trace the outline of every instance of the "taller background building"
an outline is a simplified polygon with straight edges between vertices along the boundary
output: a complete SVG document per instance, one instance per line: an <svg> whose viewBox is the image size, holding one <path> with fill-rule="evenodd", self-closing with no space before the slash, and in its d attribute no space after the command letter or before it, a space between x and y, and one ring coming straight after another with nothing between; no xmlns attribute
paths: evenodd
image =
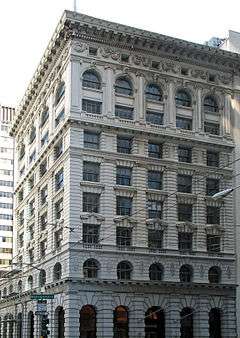
<svg viewBox="0 0 240 338"><path fill-rule="evenodd" d="M41 321L36 313L36 301L31 300L32 292L54 294L54 299L48 302L50 337L145 338L236 338L236 272L234 210L232 195L216 200L212 197L216 192L232 186L235 180L235 166L240 156L237 143L239 120L240 60L238 55L224 51L66 11L63 15L17 111L11 130L16 142L15 239L14 247L18 272L1 284L0 312L2 320L1 331L10 336L37 337L42 333Z"/></svg>

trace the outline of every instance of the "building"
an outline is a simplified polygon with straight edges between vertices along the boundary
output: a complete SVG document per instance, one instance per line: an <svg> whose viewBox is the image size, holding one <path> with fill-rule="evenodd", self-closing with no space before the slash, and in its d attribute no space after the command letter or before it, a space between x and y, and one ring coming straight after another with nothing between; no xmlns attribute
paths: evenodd
<svg viewBox="0 0 240 338"><path fill-rule="evenodd" d="M0 105L0 271L5 271L5 269L11 265L12 255L12 236L13 230L12 226L13 212L13 167L14 169L13 160L14 156L13 147L14 145L12 136L11 138L8 133L10 126L10 124L13 119L14 115L14 108L6 107Z"/></svg>
<svg viewBox="0 0 240 338"><path fill-rule="evenodd" d="M220 46L221 49L229 51L235 53L240 53L240 33L235 31L229 30L228 35L228 37L224 39L222 39L222 42Z"/></svg>
<svg viewBox="0 0 240 338"><path fill-rule="evenodd" d="M32 292L54 294L54 299L47 302L51 337L132 338L146 337L185 338L236 338L236 282L235 227L233 195L217 200L212 197L215 193L231 186L239 179L235 173L240 151L237 143L239 122L240 58L236 54L67 11L63 15L17 111L11 129L11 135L15 137L16 147L15 227L14 262L18 266L1 285L0 313L2 320L2 333L12 337L34 337L42 333L41 318L35 314L37 302L31 299Z"/></svg>

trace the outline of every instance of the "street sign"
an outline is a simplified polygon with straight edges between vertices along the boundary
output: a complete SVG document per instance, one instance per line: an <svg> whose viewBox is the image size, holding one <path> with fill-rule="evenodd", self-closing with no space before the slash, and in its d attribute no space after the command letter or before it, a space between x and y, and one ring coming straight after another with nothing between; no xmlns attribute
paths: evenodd
<svg viewBox="0 0 240 338"><path fill-rule="evenodd" d="M33 294L32 296L31 294L31 299L34 300L43 300L54 299L54 294Z"/></svg>

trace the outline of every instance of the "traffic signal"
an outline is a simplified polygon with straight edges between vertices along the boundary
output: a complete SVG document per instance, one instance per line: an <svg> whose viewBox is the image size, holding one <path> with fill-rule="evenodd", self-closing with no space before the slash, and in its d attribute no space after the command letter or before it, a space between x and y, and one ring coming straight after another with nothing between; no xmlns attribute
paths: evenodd
<svg viewBox="0 0 240 338"><path fill-rule="evenodd" d="M41 326L41 335L43 338L47 338L47 337L50 333L48 326L49 324L49 320L47 315L43 315L42 317Z"/></svg>

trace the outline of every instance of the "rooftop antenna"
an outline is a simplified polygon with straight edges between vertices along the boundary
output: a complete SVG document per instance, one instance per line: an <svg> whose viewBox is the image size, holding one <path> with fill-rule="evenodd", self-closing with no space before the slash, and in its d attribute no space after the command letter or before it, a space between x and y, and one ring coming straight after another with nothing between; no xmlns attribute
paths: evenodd
<svg viewBox="0 0 240 338"><path fill-rule="evenodd" d="M73 0L74 13L75 12L77 11L77 0Z"/></svg>

